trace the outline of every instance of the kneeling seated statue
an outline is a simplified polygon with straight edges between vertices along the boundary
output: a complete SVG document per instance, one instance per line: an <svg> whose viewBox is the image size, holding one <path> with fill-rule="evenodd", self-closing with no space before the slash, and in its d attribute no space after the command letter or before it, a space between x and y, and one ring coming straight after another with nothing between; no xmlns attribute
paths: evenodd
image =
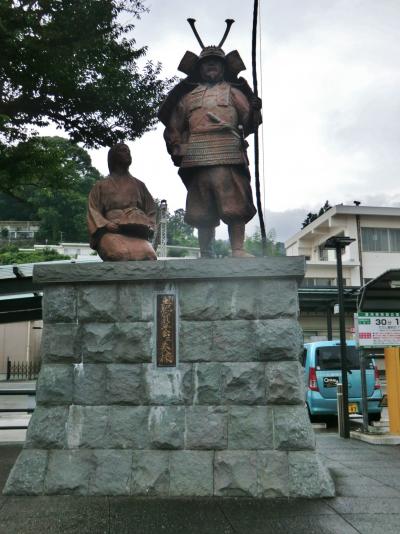
<svg viewBox="0 0 400 534"><path fill-rule="evenodd" d="M108 156L109 176L96 182L89 195L87 220L90 237L90 247L97 251L100 257L105 261L157 260L157 256L149 240L153 235L156 222L156 206L152 196L147 189L144 183L132 176L128 170L132 161L129 147L123 143L118 143L109 150Z"/></svg>

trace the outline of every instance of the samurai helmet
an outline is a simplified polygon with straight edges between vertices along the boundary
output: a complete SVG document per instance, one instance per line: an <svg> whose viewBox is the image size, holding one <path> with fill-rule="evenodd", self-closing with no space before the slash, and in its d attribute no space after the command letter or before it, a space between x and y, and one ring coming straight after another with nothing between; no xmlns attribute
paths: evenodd
<svg viewBox="0 0 400 534"><path fill-rule="evenodd" d="M226 28L223 36L218 46L205 46L195 26L195 19L189 17L187 20L202 50L199 56L189 51L186 52L181 61L177 69L189 76L194 72L200 61L208 57L216 57L223 61L226 69L231 76L236 77L238 73L246 68L239 54L236 50L232 51L225 55L222 47L229 33L231 27L234 22L234 19L226 19Z"/></svg>

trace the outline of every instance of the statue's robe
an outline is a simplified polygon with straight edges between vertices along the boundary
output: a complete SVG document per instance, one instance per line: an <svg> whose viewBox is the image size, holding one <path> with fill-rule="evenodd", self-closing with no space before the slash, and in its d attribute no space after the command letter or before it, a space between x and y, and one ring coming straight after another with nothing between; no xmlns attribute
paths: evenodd
<svg viewBox="0 0 400 534"><path fill-rule="evenodd" d="M87 220L91 247L98 252L103 260L110 261L156 259L155 253L151 245L148 241L153 234L156 223L156 206L152 196L147 189L144 183L129 174L121 176L115 176L111 175L106 178L96 182L89 195ZM111 222L118 224L118 229L116 233L107 231L106 225Z"/></svg>

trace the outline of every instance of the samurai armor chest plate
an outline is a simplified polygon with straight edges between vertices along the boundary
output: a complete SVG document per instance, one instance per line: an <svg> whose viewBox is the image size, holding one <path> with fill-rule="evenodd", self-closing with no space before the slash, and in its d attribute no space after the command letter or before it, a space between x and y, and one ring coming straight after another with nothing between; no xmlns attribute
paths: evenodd
<svg viewBox="0 0 400 534"><path fill-rule="evenodd" d="M242 164L246 162L241 135L238 129L238 114L233 104L230 84L223 82L212 86L200 85L185 97L184 104L189 125L189 136L182 161L181 167L191 167L212 165L237 164Z"/></svg>

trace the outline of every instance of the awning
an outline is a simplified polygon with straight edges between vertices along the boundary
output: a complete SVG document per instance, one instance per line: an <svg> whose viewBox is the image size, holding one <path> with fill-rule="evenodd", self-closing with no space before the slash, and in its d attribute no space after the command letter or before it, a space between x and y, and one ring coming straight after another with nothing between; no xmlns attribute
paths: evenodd
<svg viewBox="0 0 400 534"><path fill-rule="evenodd" d="M400 269L392 269L385 272L381 275L372 280L360 288L360 292L358 302L358 311L371 311L400 312Z"/></svg>

